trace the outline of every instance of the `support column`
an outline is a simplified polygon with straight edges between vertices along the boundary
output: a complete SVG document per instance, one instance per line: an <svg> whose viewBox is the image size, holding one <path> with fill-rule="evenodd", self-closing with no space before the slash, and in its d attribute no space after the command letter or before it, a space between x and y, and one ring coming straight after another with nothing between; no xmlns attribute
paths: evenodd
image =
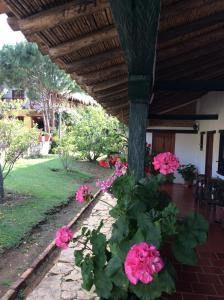
<svg viewBox="0 0 224 300"><path fill-rule="evenodd" d="M129 170L135 174L136 180L138 180L144 177L144 166L145 152L146 134L147 122L148 118L149 96L151 93L150 88L152 85L152 77L150 81L149 76L139 75L129 75L128 84L128 90L130 102L129 119L129 135L128 156Z"/></svg>
<svg viewBox="0 0 224 300"><path fill-rule="evenodd" d="M121 46L122 46L128 67L129 80L128 81L128 90L130 102L129 125L129 135L128 156L129 170L134 173L137 181L144 176L144 160L145 152L146 130L149 101L153 89L155 60L156 52L156 45L160 12L160 0L110 0L112 10L115 23L118 30Z"/></svg>

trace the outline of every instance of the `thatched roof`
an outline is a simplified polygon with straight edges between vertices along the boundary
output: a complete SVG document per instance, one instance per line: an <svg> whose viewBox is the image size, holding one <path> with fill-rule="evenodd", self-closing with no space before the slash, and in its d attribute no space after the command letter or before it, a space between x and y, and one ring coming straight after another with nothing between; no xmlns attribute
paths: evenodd
<svg viewBox="0 0 224 300"><path fill-rule="evenodd" d="M21 30L29 41L36 42L43 54L49 54L51 58L55 62L75 79L85 91L105 107L109 112L127 122L128 116L127 67L120 46L118 35L114 24L110 6L108 0L91 0L87 1L81 0L0 0L0 11L8 13L8 22L14 30ZM157 52L156 80L201 79L222 79L224 75L222 67L224 60L224 0L162 0L162 9L158 41ZM150 105L150 112L157 113L171 111L194 102L197 98L202 96L205 92L155 92L154 100Z"/></svg>

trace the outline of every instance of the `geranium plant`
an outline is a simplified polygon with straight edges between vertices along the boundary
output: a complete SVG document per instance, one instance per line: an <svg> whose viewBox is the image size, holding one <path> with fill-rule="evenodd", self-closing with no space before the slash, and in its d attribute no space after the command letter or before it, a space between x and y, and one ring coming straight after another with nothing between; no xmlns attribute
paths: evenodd
<svg viewBox="0 0 224 300"><path fill-rule="evenodd" d="M164 293L170 294L175 292L175 270L171 262L170 251L178 262L194 266L197 262L196 247L207 239L208 223L201 215L191 213L183 218L178 218L178 210L176 206L171 200L168 194L162 190L167 175L173 172L180 166L176 157L169 152L154 158L153 164L160 173L143 179L136 183L135 178L131 174L119 172L114 174L113 178L103 190L109 190L117 199L116 205L110 210L110 214L114 219L111 236L108 240L105 235L100 232L103 225L102 221L98 228L91 231L87 227L82 228L82 234L72 240L74 242L81 241L82 248L75 250L75 264L81 268L84 289L89 290L94 286L97 295L102 299L119 300L134 299L151 300L156 299ZM65 232L65 239L63 234L59 234L62 238L62 245L69 242L70 232Z"/></svg>
<svg viewBox="0 0 224 300"><path fill-rule="evenodd" d="M192 164L188 164L186 165L180 165L180 167L178 169L178 173L181 174L185 182L188 182L190 184L194 183L193 182L196 178L197 171L196 167Z"/></svg>

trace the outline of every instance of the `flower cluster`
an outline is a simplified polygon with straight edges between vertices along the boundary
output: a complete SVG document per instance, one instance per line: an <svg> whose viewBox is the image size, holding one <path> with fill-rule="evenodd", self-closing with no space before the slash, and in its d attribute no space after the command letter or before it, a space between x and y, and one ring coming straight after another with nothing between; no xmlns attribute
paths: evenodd
<svg viewBox="0 0 224 300"><path fill-rule="evenodd" d="M115 164L115 173L117 177L120 177L125 174L127 170L128 164L127 162L121 163L118 159Z"/></svg>
<svg viewBox="0 0 224 300"><path fill-rule="evenodd" d="M111 186L115 180L117 178L114 176L109 177L107 180L97 180L96 184L97 188L98 186L102 192L106 192Z"/></svg>
<svg viewBox="0 0 224 300"><path fill-rule="evenodd" d="M115 165L115 164L120 158L119 154L113 154L115 155L110 155L109 160L109 161L111 165Z"/></svg>
<svg viewBox="0 0 224 300"><path fill-rule="evenodd" d="M125 268L125 272L130 282L135 285L140 281L145 284L150 283L153 279L153 274L159 272L164 267L164 263L160 257L159 251L153 246L144 242L139 243L135 245L129 250L125 260L124 266Z"/></svg>
<svg viewBox="0 0 224 300"><path fill-rule="evenodd" d="M66 226L63 227L57 230L56 236L55 243L59 248L64 249L68 248L68 244L71 240L73 236L73 234L71 230Z"/></svg>
<svg viewBox="0 0 224 300"><path fill-rule="evenodd" d="M79 201L77 202L82 203L91 199L92 197L92 193L91 195L90 190L91 188L87 185L82 185L84 186L80 186L78 190L76 192L76 196L75 194L76 201Z"/></svg>
<svg viewBox="0 0 224 300"><path fill-rule="evenodd" d="M179 165L179 161L175 155L169 152L164 152L166 153L161 153L155 156L153 162L154 168L155 170L159 170L161 174L166 175L170 174L174 172L178 169Z"/></svg>
<svg viewBox="0 0 224 300"><path fill-rule="evenodd" d="M105 168L109 168L110 166L110 164L105 160L100 160L99 163L99 165Z"/></svg>

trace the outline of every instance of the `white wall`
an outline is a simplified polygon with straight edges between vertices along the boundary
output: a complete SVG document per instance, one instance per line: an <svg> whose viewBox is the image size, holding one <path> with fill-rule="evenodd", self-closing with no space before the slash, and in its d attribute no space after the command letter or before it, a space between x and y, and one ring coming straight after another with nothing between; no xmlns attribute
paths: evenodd
<svg viewBox="0 0 224 300"><path fill-rule="evenodd" d="M175 143L175 153L178 158L179 159L181 164L187 164L191 163L192 164L197 165L197 153L199 149L200 137L196 134L176 134ZM182 183L184 182L181 176L176 172L175 176L176 178L175 182L178 183ZM152 133L147 133L146 136L146 142L152 144Z"/></svg>
<svg viewBox="0 0 224 300"><path fill-rule="evenodd" d="M217 177L224 178L224 177L217 173L218 165L217 161L219 157L219 141L220 137L219 130L224 130L224 92L211 92L201 98L198 102L197 113L202 114L219 114L219 120L212 120L200 121L199 124L200 128L200 132L204 132L216 130L216 132L214 135L213 153L212 174L213 177ZM204 174L205 168L205 163L206 141L206 133L204 139L203 151L198 151L198 164L200 172Z"/></svg>
<svg viewBox="0 0 224 300"><path fill-rule="evenodd" d="M180 162L180 164L189 164L189 163L193 164L197 166L197 152L199 148L199 136L196 134L176 134L175 145L175 153L178 158ZM175 182L178 183L182 183L184 182L181 175L177 173L175 175L176 179Z"/></svg>

